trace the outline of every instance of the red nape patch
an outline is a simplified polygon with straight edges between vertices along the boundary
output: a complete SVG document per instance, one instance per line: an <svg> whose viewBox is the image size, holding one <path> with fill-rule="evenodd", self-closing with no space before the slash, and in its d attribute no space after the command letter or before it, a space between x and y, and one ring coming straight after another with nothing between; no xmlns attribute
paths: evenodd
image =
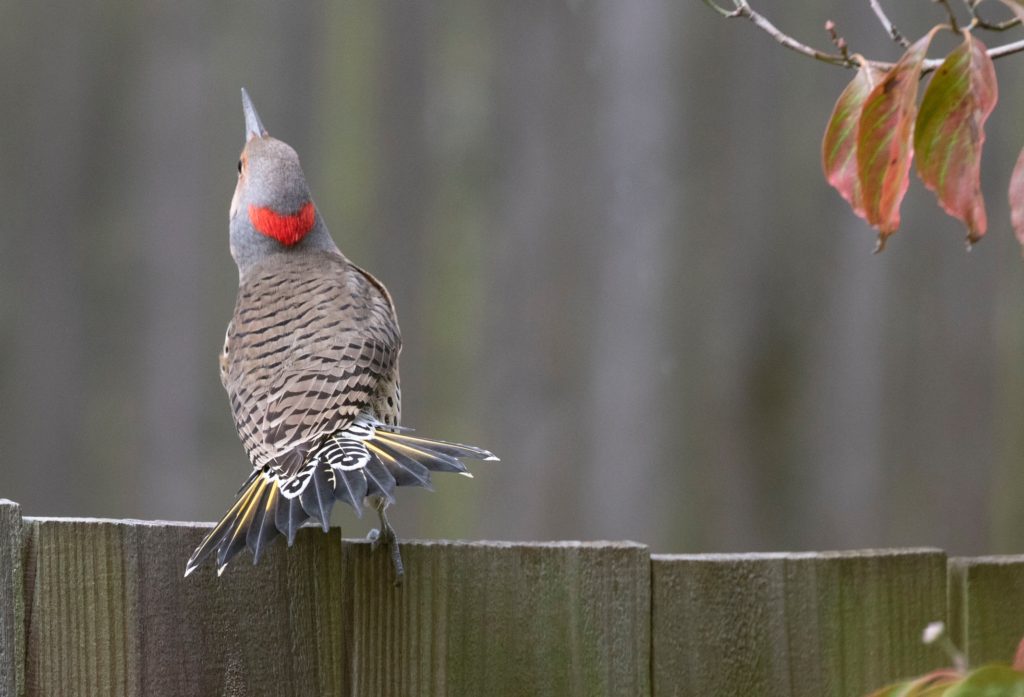
<svg viewBox="0 0 1024 697"><path fill-rule="evenodd" d="M291 246L299 242L312 228L315 222L315 208L312 202L307 202L297 213L290 215L282 215L268 207L259 207L249 204L248 211L249 219L256 230L261 233L276 240L286 246Z"/></svg>

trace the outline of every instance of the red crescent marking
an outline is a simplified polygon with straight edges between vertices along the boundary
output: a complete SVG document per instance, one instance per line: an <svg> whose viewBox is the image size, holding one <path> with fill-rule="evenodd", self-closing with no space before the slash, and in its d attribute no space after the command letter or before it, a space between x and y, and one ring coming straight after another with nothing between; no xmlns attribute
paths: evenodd
<svg viewBox="0 0 1024 697"><path fill-rule="evenodd" d="M282 215L268 207L259 207L249 204L248 211L249 218L254 228L262 234L272 238L286 246L292 246L299 242L313 227L315 222L315 208L312 202L307 202L297 213L290 215Z"/></svg>

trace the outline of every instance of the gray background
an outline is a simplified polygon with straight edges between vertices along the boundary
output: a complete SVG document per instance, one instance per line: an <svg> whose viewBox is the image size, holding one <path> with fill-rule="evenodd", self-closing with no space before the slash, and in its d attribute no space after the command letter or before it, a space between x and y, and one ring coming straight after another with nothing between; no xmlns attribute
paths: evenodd
<svg viewBox="0 0 1024 697"><path fill-rule="evenodd" d="M248 470L219 381L216 362L238 279L227 249L227 212L243 130L238 87L247 86L269 130L299 150L318 204L342 250L383 279L395 296L403 329L404 421L426 434L489 446L504 461L474 465L475 480L438 476L436 492L402 491L394 519L400 535L501 539L632 538L662 551L817 549L893 545L937 545L957 554L1022 550L1024 479L1024 273L1009 223L1004 189L1021 143L1024 55L1000 60L1001 100L990 123L983 173L991 223L989 238L965 254L961 229L915 180L903 209L904 225L882 256L871 256L875 237L820 176L819 143L831 106L852 73L788 53L744 20L722 20L699 2L238 2L8 2L0 6L0 495L20 501L28 514L212 520L222 514ZM854 50L892 61L899 55L863 2L787 3L762 0L754 5L804 42L828 46L822 23L834 18ZM943 17L931 1L917 0L891 14L914 37ZM336 512L348 535L363 535L368 524ZM931 56L954 45L942 36ZM984 37L990 45L1019 36Z"/></svg>

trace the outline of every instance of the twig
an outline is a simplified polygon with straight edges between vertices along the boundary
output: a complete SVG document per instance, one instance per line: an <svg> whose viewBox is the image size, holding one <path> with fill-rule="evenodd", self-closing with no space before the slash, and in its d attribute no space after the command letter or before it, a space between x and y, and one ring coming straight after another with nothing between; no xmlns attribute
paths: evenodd
<svg viewBox="0 0 1024 697"><path fill-rule="evenodd" d="M981 3L976 0L964 0L972 16L974 26L988 31L997 32L1002 32L1020 25L1021 23L1021 16L1015 16L1004 21L995 23L987 21L981 17L978 11L978 7Z"/></svg>
<svg viewBox="0 0 1024 697"><path fill-rule="evenodd" d="M885 30L893 40L904 47L908 47L910 43L898 30L888 17L882 8L878 0L869 0L869 4Z"/></svg>
<svg viewBox="0 0 1024 697"><path fill-rule="evenodd" d="M943 6L947 13L949 20L949 26L954 33L959 33L959 25L955 13L949 3L949 0L934 0L932 1Z"/></svg>
<svg viewBox="0 0 1024 697"><path fill-rule="evenodd" d="M987 54L994 60L1005 56L1010 55L1024 51L1024 40L1020 40L1015 42L1014 42L988 49Z"/></svg>
<svg viewBox="0 0 1024 697"><path fill-rule="evenodd" d="M845 39L839 35L835 24L831 19L825 22L825 31L829 34L830 40L836 47L839 51L842 58L848 61L850 60L848 45Z"/></svg>
<svg viewBox="0 0 1024 697"><path fill-rule="evenodd" d="M717 11L730 18L742 17L750 20L758 27L770 35L779 43L789 49L823 62L849 68L859 65L851 58L818 50L801 43L780 30L761 14L752 9L746 0L734 0L735 10L725 12L710 0L705 0L707 4L712 4Z"/></svg>
<svg viewBox="0 0 1024 697"><path fill-rule="evenodd" d="M719 6L712 0L702 0L709 6L725 18L744 18L748 19L782 45L791 50L823 62L847 68L857 68L864 63L882 71L889 71L896 64L889 62L866 60L859 60L853 56L845 58L841 55L824 52L801 43L783 32L762 15L753 9L746 0L732 0L735 9L727 10ZM1024 39L988 49L987 54L994 60L1024 51ZM934 71L943 64L943 59L931 59L923 61L921 74L924 75ZM944 4L944 0L935 0Z"/></svg>
<svg viewBox="0 0 1024 697"><path fill-rule="evenodd" d="M724 17L728 17L732 14L732 10L727 10L719 6L712 0L702 0L706 5Z"/></svg>

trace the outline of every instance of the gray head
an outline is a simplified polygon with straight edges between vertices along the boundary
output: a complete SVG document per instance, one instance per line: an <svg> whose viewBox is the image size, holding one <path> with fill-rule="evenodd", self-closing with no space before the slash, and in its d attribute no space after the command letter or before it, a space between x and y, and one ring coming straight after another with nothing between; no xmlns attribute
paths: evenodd
<svg viewBox="0 0 1024 697"><path fill-rule="evenodd" d="M252 265L272 255L284 255L311 250L338 251L315 207L296 152L288 145L269 136L244 88L242 94L246 125L246 142L238 163L238 181L230 209L230 249L242 277Z"/></svg>

